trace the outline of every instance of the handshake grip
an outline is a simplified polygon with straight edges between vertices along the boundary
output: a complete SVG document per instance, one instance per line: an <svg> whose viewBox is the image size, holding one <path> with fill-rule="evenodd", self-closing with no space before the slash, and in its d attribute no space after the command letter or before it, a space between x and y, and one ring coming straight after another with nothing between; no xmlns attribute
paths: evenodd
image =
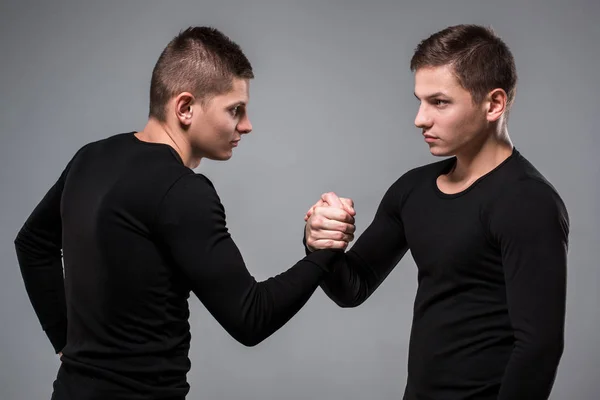
<svg viewBox="0 0 600 400"><path fill-rule="evenodd" d="M340 249L345 250L350 242L354 241L355 223L354 217L356 213L354 209L354 205L352 200L347 198L341 198L331 191L322 195L319 201L312 206L307 212L304 218L306 222L305 233L306 246L310 252L322 249Z"/></svg>

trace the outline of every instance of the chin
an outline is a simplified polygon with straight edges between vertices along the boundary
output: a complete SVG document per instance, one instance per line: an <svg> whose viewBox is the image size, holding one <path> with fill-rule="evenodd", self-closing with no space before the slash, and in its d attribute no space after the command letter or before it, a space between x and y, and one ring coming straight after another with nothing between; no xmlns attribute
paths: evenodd
<svg viewBox="0 0 600 400"><path fill-rule="evenodd" d="M225 161L229 160L232 156L232 152L227 152L229 153L217 154L211 155L210 157L206 157L208 158L215 161Z"/></svg>
<svg viewBox="0 0 600 400"><path fill-rule="evenodd" d="M455 153L450 149L441 148L436 146L431 146L430 148L430 152L433 156L440 157L444 157L451 156Z"/></svg>

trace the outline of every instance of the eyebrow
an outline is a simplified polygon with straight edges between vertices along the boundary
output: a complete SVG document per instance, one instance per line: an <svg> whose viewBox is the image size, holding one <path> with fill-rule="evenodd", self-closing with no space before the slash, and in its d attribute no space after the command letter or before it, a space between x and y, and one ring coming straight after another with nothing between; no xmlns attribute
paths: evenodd
<svg viewBox="0 0 600 400"><path fill-rule="evenodd" d="M436 92L436 93L426 96L427 99L429 99L437 97L450 97L445 94L441 92ZM417 93L413 93L415 97L419 100L422 100L415 94Z"/></svg>
<svg viewBox="0 0 600 400"><path fill-rule="evenodd" d="M246 106L246 102L244 101L239 101L237 102L232 104L227 107L245 106Z"/></svg>

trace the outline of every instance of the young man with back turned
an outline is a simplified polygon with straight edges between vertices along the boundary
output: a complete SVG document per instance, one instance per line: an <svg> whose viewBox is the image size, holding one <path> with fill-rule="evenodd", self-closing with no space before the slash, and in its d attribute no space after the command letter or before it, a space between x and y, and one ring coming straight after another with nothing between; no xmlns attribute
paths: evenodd
<svg viewBox="0 0 600 400"><path fill-rule="evenodd" d="M31 214L15 241L19 263L29 296L40 321L62 363L54 387L53 399L93 400L184 399L189 390L188 382L190 335L188 299L191 290L229 334L246 346L256 345L285 324L305 303L317 287L336 252L320 251L305 257L284 273L259 283L250 274L226 226L225 211L211 182L204 176L193 172L202 159L228 160L242 137L252 130L246 109L249 81L253 76L251 65L237 45L216 29L197 27L182 31L163 51L152 73L149 120L142 131L116 135L85 146L77 152L58 180ZM337 217L346 220L348 232L352 231L353 217L341 209ZM342 248L353 238L350 232L333 246ZM61 251L64 257L64 281Z"/></svg>

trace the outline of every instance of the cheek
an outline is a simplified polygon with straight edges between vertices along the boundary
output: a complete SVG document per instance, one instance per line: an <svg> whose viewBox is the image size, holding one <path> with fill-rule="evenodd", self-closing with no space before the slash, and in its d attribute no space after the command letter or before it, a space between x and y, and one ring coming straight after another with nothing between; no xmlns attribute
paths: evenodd
<svg viewBox="0 0 600 400"><path fill-rule="evenodd" d="M481 125L479 115L469 110L457 110L450 115L449 115L446 121L446 127L453 136L459 136L469 138L481 130Z"/></svg>
<svg viewBox="0 0 600 400"><path fill-rule="evenodd" d="M468 122L463 113L456 109L451 109L453 110L448 110L439 112L435 121L435 125L442 129L443 133L448 136L454 136L462 130L463 130L466 123Z"/></svg>
<svg viewBox="0 0 600 400"><path fill-rule="evenodd" d="M234 132L236 128L237 124L237 120L227 117L229 118L224 118L218 123L217 130L219 134L220 137L225 138L230 138Z"/></svg>

